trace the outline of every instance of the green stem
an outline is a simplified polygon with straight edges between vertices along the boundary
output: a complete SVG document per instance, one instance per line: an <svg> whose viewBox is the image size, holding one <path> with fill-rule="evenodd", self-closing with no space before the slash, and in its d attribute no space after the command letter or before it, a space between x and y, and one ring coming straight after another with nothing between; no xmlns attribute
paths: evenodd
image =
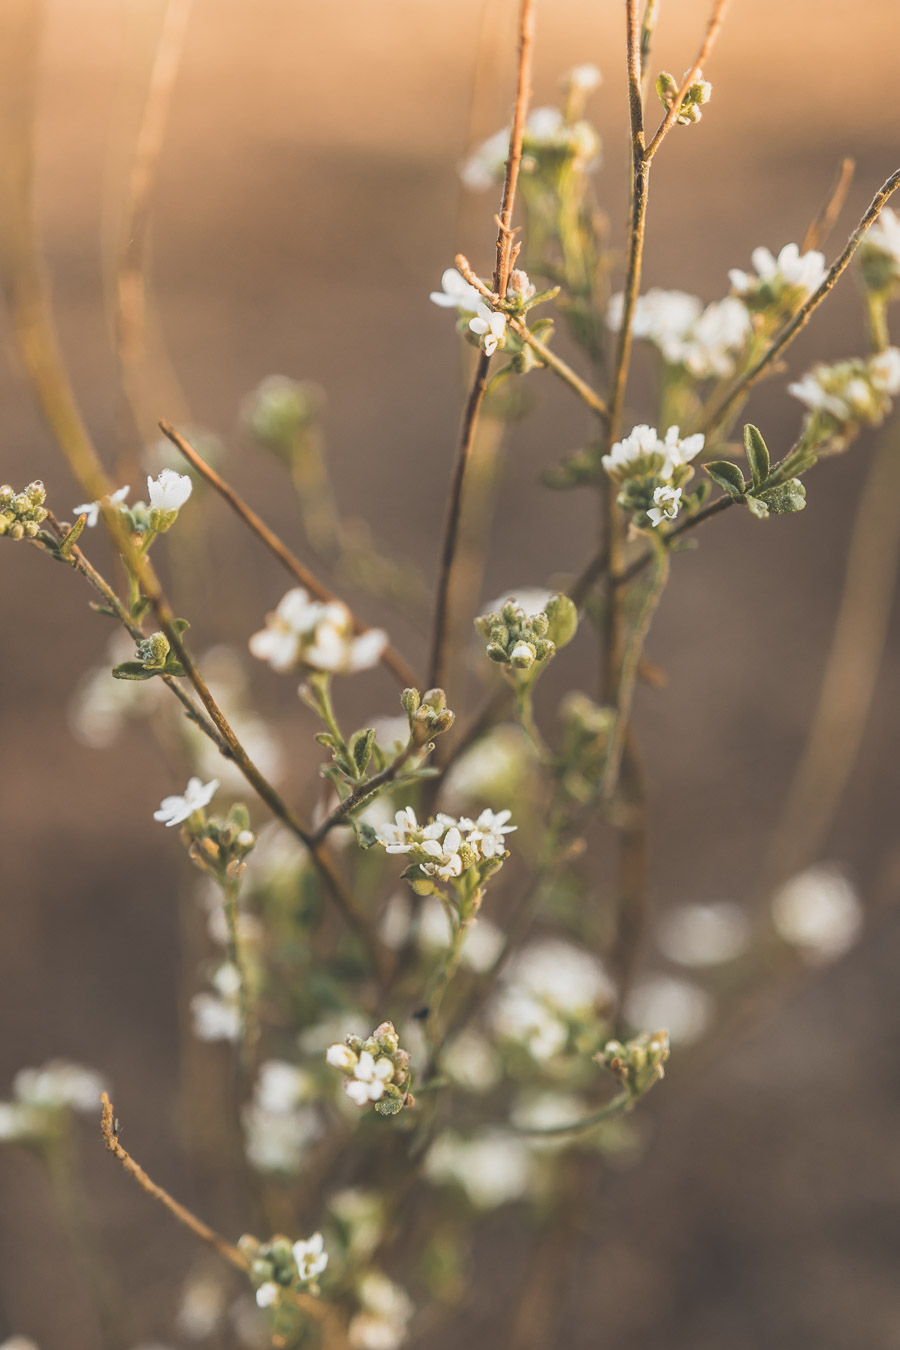
<svg viewBox="0 0 900 1350"><path fill-rule="evenodd" d="M614 1098L604 1107L578 1121L556 1126L540 1127L530 1127L512 1124L512 1129L517 1133L532 1136L555 1136L583 1132L619 1113L629 1109L637 1098L628 1090Z"/></svg>

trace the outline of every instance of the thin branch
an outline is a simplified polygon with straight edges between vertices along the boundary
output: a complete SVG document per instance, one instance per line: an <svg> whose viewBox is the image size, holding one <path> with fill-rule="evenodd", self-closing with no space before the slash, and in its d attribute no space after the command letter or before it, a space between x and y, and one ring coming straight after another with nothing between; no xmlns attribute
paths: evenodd
<svg viewBox="0 0 900 1350"><path fill-rule="evenodd" d="M717 0L712 13L704 39L696 59L684 79L672 104L668 109L646 151L646 158L648 162L652 160L664 139L675 123L685 96L701 72L702 68L710 53L724 19L729 0Z"/></svg>
<svg viewBox="0 0 900 1350"><path fill-rule="evenodd" d="M630 1092L626 1091L614 1098L604 1107L578 1121L554 1126L532 1127L511 1123L511 1129L518 1134L539 1137L550 1137L583 1132L628 1109L636 1099Z"/></svg>
<svg viewBox="0 0 900 1350"><path fill-rule="evenodd" d="M615 929L611 965L616 992L613 1020L616 1035L623 1034L629 1000L639 966L650 914L649 871L649 828L644 771L633 728L628 726L622 763L622 779L617 806L621 822L619 829L619 883L615 919Z"/></svg>
<svg viewBox="0 0 900 1350"><path fill-rule="evenodd" d="M649 180L649 163L645 154L641 76L641 27L638 15L638 0L626 0L626 27L627 79L631 143L631 192L623 307L613 364L609 399L608 442L613 443L619 435L631 357L634 313L640 288ZM601 512L605 525L605 546L608 556L608 568L604 617L604 639L602 693L605 703L616 704L617 698L623 629L622 616L616 593L616 578L624 562L625 522L617 504L615 486L605 474L600 483Z"/></svg>
<svg viewBox="0 0 900 1350"><path fill-rule="evenodd" d="M836 178L822 207L808 228L801 245L801 253L817 249L829 235L846 201L855 171L855 162L852 158L846 157L841 161Z"/></svg>
<svg viewBox="0 0 900 1350"><path fill-rule="evenodd" d="M395 779L406 764L416 753L423 752L427 747L410 742L397 757L380 772L356 787L329 815L319 826L311 837L311 843L316 847L328 834L332 829L344 822L353 811L375 793Z"/></svg>
<svg viewBox="0 0 900 1350"><path fill-rule="evenodd" d="M184 1226L226 1261L245 1275L249 1273L249 1263L239 1248L217 1233L150 1178L146 1172L123 1147L118 1137L114 1109L108 1094L104 1092L101 1096L102 1109L101 1124L101 1136L108 1151L114 1155L128 1173L146 1193L161 1204ZM311 1295L298 1290L286 1291L285 1295L295 1306L317 1322L336 1330L333 1310ZM341 1329L340 1344L346 1346L346 1340Z"/></svg>
<svg viewBox="0 0 900 1350"><path fill-rule="evenodd" d="M183 436L168 421L160 420L159 428L202 478L219 493L238 516L282 564L291 575L319 599L327 603L337 600L336 595L310 571L304 565L265 522L247 505L239 495L198 453ZM389 646L382 654L381 661L404 687L419 688L418 677L403 657ZM351 612L351 620L354 631L357 635L366 631L365 626Z"/></svg>
<svg viewBox="0 0 900 1350"><path fill-rule="evenodd" d="M875 195L856 228L850 236L844 249L832 266L818 289L806 300L792 320L785 326L750 370L743 375L729 393L707 413L700 428L707 432L722 425L733 408L743 400L750 389L762 376L768 368L793 340L819 306L827 297L848 266L871 224L876 220L883 207L900 185L900 170L896 170L886 181Z"/></svg>
<svg viewBox="0 0 900 1350"><path fill-rule="evenodd" d="M598 417L605 420L610 416L605 403L587 383L567 364L534 335L521 320L511 315L507 317L508 327L537 354L541 361L577 394ZM490 304L496 304L500 298L498 294L487 287L474 271L465 255L457 254L455 261L456 267L468 282L479 291Z"/></svg>
<svg viewBox="0 0 900 1350"><path fill-rule="evenodd" d="M450 589L457 546L464 484L486 386L490 357L483 350L479 355L463 414L456 462L448 502L436 595L428 683L429 687L443 687L450 631L449 616ZM519 56L516 100L498 224L497 258L494 276L494 289L501 298L505 297L513 256L513 233L511 227L527 112L531 89L535 0L521 0L519 35Z"/></svg>
<svg viewBox="0 0 900 1350"><path fill-rule="evenodd" d="M79 547L74 546L70 555L70 565L85 578L102 599L136 643L144 637L143 629L134 622L113 589L89 561ZM159 677L183 705L188 717L213 743L223 756L230 757L227 745L213 725L206 719L174 677L166 675ZM48 511L46 522L60 541L64 538L67 532L52 512Z"/></svg>

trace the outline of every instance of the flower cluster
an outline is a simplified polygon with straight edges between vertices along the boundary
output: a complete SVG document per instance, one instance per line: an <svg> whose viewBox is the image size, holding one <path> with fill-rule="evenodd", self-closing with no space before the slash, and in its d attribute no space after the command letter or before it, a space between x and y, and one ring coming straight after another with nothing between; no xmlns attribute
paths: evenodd
<svg viewBox="0 0 900 1350"><path fill-rule="evenodd" d="M703 449L704 437L700 433L680 440L679 427L670 427L661 441L655 428L640 424L634 428L628 437L613 445L610 452L602 457L603 467L615 483L621 485L617 500L620 506L633 514L635 525L641 528L656 527L664 520L676 518L682 503L683 488L693 475L690 463Z"/></svg>
<svg viewBox="0 0 900 1350"><path fill-rule="evenodd" d="M859 251L859 257L864 284L871 291L887 294L893 293L900 285L900 217L890 207L885 207L862 241Z"/></svg>
<svg viewBox="0 0 900 1350"><path fill-rule="evenodd" d="M244 872L247 857L256 845L257 837L250 827L249 813L243 803L235 803L226 819L203 819L202 824L198 821L195 829L188 828L190 836L189 855L197 866L222 882L235 880Z"/></svg>
<svg viewBox="0 0 900 1350"><path fill-rule="evenodd" d="M456 818L440 812L430 824L420 826L413 809L409 806L397 812L393 823L383 825L376 833L376 840L390 854L406 854L413 864L404 874L415 889L428 894L433 888L428 881L453 881L472 869L477 869L479 880L483 880L502 863L507 854L504 836L518 828L507 824L511 814L509 809L496 813L486 808L475 820L465 817ZM429 880L420 888L417 883L420 878Z"/></svg>
<svg viewBox="0 0 900 1350"><path fill-rule="evenodd" d="M477 630L487 641L487 654L490 659L518 671L528 671L553 656L557 649L571 640L577 628L577 609L570 598L562 594L549 595L538 611L531 611L511 597L494 611L483 614L474 621Z"/></svg>
<svg viewBox="0 0 900 1350"><path fill-rule="evenodd" d="M0 1103L0 1141L17 1142L38 1142L57 1132L63 1116L69 1112L89 1113L99 1111L100 1097L106 1085L98 1073L73 1063L57 1060L49 1062L41 1068L27 1068L20 1071L13 1080L13 1100Z"/></svg>
<svg viewBox="0 0 900 1350"><path fill-rule="evenodd" d="M805 404L813 418L819 420L817 429L824 438L836 434L846 434L863 425L879 426L891 407L891 398L900 392L900 349L891 347L867 359L850 360L831 365L819 365L788 387L788 392Z"/></svg>
<svg viewBox="0 0 900 1350"><path fill-rule="evenodd" d="M35 480L18 493L8 484L0 485L0 536L7 536L16 541L35 538L48 513L44 506L46 491L43 483L39 480Z"/></svg>
<svg viewBox="0 0 900 1350"><path fill-rule="evenodd" d="M582 1026L596 1024L597 1014L611 1002L613 990L603 966L590 953L563 940L554 938L531 944L511 963L491 1010L491 1024L502 1038L521 1044L535 1060L544 1061L560 1053Z"/></svg>
<svg viewBox="0 0 900 1350"><path fill-rule="evenodd" d="M573 167L583 171L591 169L599 161L600 141L596 131L586 120L568 121L560 109L553 107L541 107L533 110L527 118L523 143L522 174L531 176L556 172L565 167ZM487 139L465 161L460 171L463 184L471 190L484 190L502 181L509 149L510 130L504 129Z"/></svg>
<svg viewBox="0 0 900 1350"><path fill-rule="evenodd" d="M287 1237L277 1235L265 1244L250 1235L243 1235L237 1244L249 1263L249 1274L256 1291L256 1302L260 1308L278 1307L285 1291L298 1290L317 1295L319 1291L318 1278L327 1267L329 1258L324 1249L324 1240L321 1232L316 1232L308 1240L291 1243Z"/></svg>
<svg viewBox="0 0 900 1350"><path fill-rule="evenodd" d="M702 72L698 71L696 77L686 91L675 120L678 125L687 125L698 122L702 118L701 106L710 100L712 92L712 84L702 79ZM680 85L673 75L664 71L657 77L656 92L663 106L670 109L675 105Z"/></svg>
<svg viewBox="0 0 900 1350"><path fill-rule="evenodd" d="M777 258L764 246L752 250L751 259L756 275L737 269L730 270L729 277L733 289L750 311L765 314L776 320L793 312L820 286L827 273L824 255L815 249L803 254L795 243L789 243L780 250Z"/></svg>
<svg viewBox="0 0 900 1350"><path fill-rule="evenodd" d="M252 636L249 642L250 652L280 672L308 669L331 673L348 674L377 666L388 641L387 634L381 629L371 629L355 637L352 617L346 606L338 601L315 601L303 587L296 587L284 596L274 612L267 616L266 627Z"/></svg>
<svg viewBox="0 0 900 1350"><path fill-rule="evenodd" d="M348 1097L359 1107L365 1107L372 1103L379 1114L388 1116L397 1114L406 1105L413 1104L410 1092L411 1078L408 1052L400 1048L398 1036L392 1022L383 1022L367 1039L350 1033L343 1043L331 1044L326 1052L326 1062L345 1074L344 1089Z"/></svg>
<svg viewBox="0 0 900 1350"><path fill-rule="evenodd" d="M698 298L683 292L653 288L637 299L632 326L634 337L655 345L668 365L682 367L697 380L727 377L734 373L738 356L746 348L751 332L751 322L746 306L732 295L704 307ZM621 325L624 298L621 292L611 297L607 311L607 324L612 331L617 331Z"/></svg>

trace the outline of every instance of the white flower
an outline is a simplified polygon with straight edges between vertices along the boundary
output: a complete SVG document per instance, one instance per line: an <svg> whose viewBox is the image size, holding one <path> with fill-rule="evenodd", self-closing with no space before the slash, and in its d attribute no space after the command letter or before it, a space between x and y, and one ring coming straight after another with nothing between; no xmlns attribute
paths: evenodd
<svg viewBox="0 0 900 1350"><path fill-rule="evenodd" d="M889 348L865 360L851 360L830 365L818 365L798 381L788 386L788 391L814 413L825 413L842 425L858 424L879 425L890 408L890 398L900 392L900 349Z"/></svg>
<svg viewBox="0 0 900 1350"><path fill-rule="evenodd" d="M251 1165L260 1172L298 1173L304 1164L309 1147L321 1135L323 1128L322 1121L317 1111L309 1106L289 1111L274 1111L263 1108L258 1101L245 1104L241 1117L244 1130L246 1156Z"/></svg>
<svg viewBox="0 0 900 1350"><path fill-rule="evenodd" d="M428 874L446 880L460 875L463 869L463 863L458 851L462 843L462 837L459 830L455 825L448 829L441 843L434 839L425 839L420 847L428 854L432 861L421 864L422 870Z"/></svg>
<svg viewBox="0 0 900 1350"><path fill-rule="evenodd" d="M147 481L150 508L165 512L177 511L184 505L191 495L192 483L189 476L180 474L172 469L163 469L155 479L148 476Z"/></svg>
<svg viewBox="0 0 900 1350"><path fill-rule="evenodd" d="M485 808L474 822L464 817L459 819L459 828L466 832L466 844L477 846L483 858L491 858L506 851L505 835L514 831L519 827L506 824L512 813L508 809L497 813Z"/></svg>
<svg viewBox="0 0 900 1350"><path fill-rule="evenodd" d="M482 348L488 356L492 356L503 342L506 328L506 315L492 310L480 300L477 306L477 317L472 318L469 322L469 327L472 332L482 338Z"/></svg>
<svg viewBox="0 0 900 1350"><path fill-rule="evenodd" d="M477 289L468 282L456 268L448 268L443 272L441 280L442 291L432 291L429 297L432 302L441 307L454 308L467 313L475 313L482 298Z"/></svg>
<svg viewBox="0 0 900 1350"><path fill-rule="evenodd" d="M376 838L385 848L388 853L394 854L409 853L413 848L420 847L424 840L435 840L445 833L445 825L440 821L436 821L428 826L420 827L414 811L410 806L396 812L394 823L385 823L376 831Z"/></svg>
<svg viewBox="0 0 900 1350"><path fill-rule="evenodd" d="M498 1054L488 1040L476 1032L469 1030L462 1033L446 1045L442 1057L442 1066L448 1077L469 1092L480 1093L489 1091L498 1085L502 1077L502 1067Z"/></svg>
<svg viewBox="0 0 900 1350"><path fill-rule="evenodd" d="M73 514L78 517L85 513L87 517L86 528L93 528L98 522L101 505L117 505L126 499L131 488L126 485L105 498L78 506L73 507Z"/></svg>
<svg viewBox="0 0 900 1350"><path fill-rule="evenodd" d="M732 960L745 950L748 938L748 923L743 911L734 903L720 902L713 904L695 904L682 906L663 915L657 934L657 943L663 954L679 964L699 967L716 965Z"/></svg>
<svg viewBox="0 0 900 1350"><path fill-rule="evenodd" d="M680 440L678 426L669 427L663 440L660 439L655 428L642 424L635 427L627 437L613 445L610 452L602 457L603 467L610 476L617 480L642 472L656 472L665 477L671 476L675 469L687 465L704 447L704 436L699 433Z"/></svg>
<svg viewBox="0 0 900 1350"><path fill-rule="evenodd" d="M292 1249L295 1261L298 1269L299 1277L302 1282L309 1282L317 1278L327 1267L329 1258L328 1253L324 1251L324 1240L321 1232L316 1232L307 1240L294 1243Z"/></svg>
<svg viewBox="0 0 900 1350"><path fill-rule="evenodd" d="M260 1285L256 1292L256 1300L258 1307L263 1308L273 1307L280 1301L281 1293L280 1286L270 1280Z"/></svg>
<svg viewBox="0 0 900 1350"><path fill-rule="evenodd" d="M602 82L602 73L596 65L585 63L577 66L570 70L566 78L567 82L573 87L584 93L593 92Z"/></svg>
<svg viewBox="0 0 900 1350"><path fill-rule="evenodd" d="M276 671L283 672L302 666L335 673L352 673L376 666L387 644L387 634L381 629L372 629L354 637L352 617L348 609L339 601L324 602L313 600L304 588L298 587L286 593L273 613L268 615L266 627L250 637L249 646L252 655L268 662Z"/></svg>
<svg viewBox="0 0 900 1350"><path fill-rule="evenodd" d="M28 1068L18 1072L13 1081L13 1092L17 1099L28 1106L47 1108L68 1108L76 1111L88 1113L99 1109L100 1096L106 1086L102 1077L94 1071L66 1061L55 1060L38 1069Z"/></svg>
<svg viewBox="0 0 900 1350"><path fill-rule="evenodd" d="M15 1335L3 1341L0 1345L0 1350L38 1350L37 1344L29 1337L21 1335Z"/></svg>
<svg viewBox="0 0 900 1350"><path fill-rule="evenodd" d="M697 379L713 377L722 378L731 375L735 368L734 354L743 349L752 331L752 323L746 307L737 297L728 296L707 306L686 335L680 360Z"/></svg>
<svg viewBox="0 0 900 1350"><path fill-rule="evenodd" d="M536 141L553 142L564 125L564 120L561 110L555 107L543 106L532 110L527 119L526 126L526 132L530 139Z"/></svg>
<svg viewBox="0 0 900 1350"><path fill-rule="evenodd" d="M630 1022L637 1026L665 1028L673 1044L687 1045L696 1042L706 1031L712 1019L713 1007L712 999L702 988L685 980L665 975L657 974L647 976L637 983L628 1001L627 1015Z"/></svg>
<svg viewBox="0 0 900 1350"><path fill-rule="evenodd" d="M218 788L218 780L214 779L204 785L199 777L190 777L185 792L182 796L170 796L163 799L158 810L153 815L154 820L164 822L167 827L171 827L187 820L192 814L208 805Z"/></svg>
<svg viewBox="0 0 900 1350"><path fill-rule="evenodd" d="M664 519L672 520L678 515L680 500L682 496L682 489L663 485L656 488L653 495L654 505L648 509L647 514L654 527L658 526Z"/></svg>
<svg viewBox="0 0 900 1350"><path fill-rule="evenodd" d="M426 1175L435 1181L451 1181L460 1185L477 1208L485 1210L492 1209L520 1198L527 1191L530 1175L530 1158L527 1143L510 1133L497 1130L466 1139L449 1132L439 1137L429 1152L425 1167Z"/></svg>
<svg viewBox="0 0 900 1350"><path fill-rule="evenodd" d="M856 892L846 876L832 866L823 865L810 868L791 879L774 897L772 903L772 918L777 932L784 941L797 948L805 959L814 964L826 963L837 958L852 946L862 925L862 911Z"/></svg>
<svg viewBox="0 0 900 1350"><path fill-rule="evenodd" d="M38 1126L33 1113L20 1103L0 1102L0 1142L12 1142L26 1138L33 1133Z"/></svg>
<svg viewBox="0 0 900 1350"><path fill-rule="evenodd" d="M206 1041L226 1040L232 1042L237 1042L240 1032L240 1013L236 1003L224 1000L208 992L200 992L193 996L190 1004L193 1021L193 1032L198 1039Z"/></svg>
<svg viewBox="0 0 900 1350"><path fill-rule="evenodd" d="M739 269L730 269L729 276L732 287L738 295L753 297L764 287L778 299L785 290L797 290L801 301L817 289L827 274L824 255L815 250L802 254L794 242L783 247L776 258L767 248L759 247L752 251L751 260L757 275L749 274Z"/></svg>
<svg viewBox="0 0 900 1350"><path fill-rule="evenodd" d="M344 1091L356 1105L362 1107L371 1102L377 1102L384 1096L384 1084L390 1080L394 1072L394 1064L387 1056L380 1056L376 1059L369 1051L362 1051L352 1071L352 1076L344 1081Z"/></svg>
<svg viewBox="0 0 900 1350"><path fill-rule="evenodd" d="M342 1043L336 1043L329 1046L326 1052L326 1061L330 1066L349 1073L356 1068L358 1061L358 1056L350 1047Z"/></svg>

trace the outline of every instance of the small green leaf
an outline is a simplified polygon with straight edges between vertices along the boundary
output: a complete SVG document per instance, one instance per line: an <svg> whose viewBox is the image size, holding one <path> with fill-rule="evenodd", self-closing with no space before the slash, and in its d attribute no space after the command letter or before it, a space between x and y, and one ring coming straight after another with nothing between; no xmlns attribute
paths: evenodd
<svg viewBox="0 0 900 1350"><path fill-rule="evenodd" d="M147 614L151 606L150 600L147 597L143 596L136 601L131 610L131 616L134 622L139 623Z"/></svg>
<svg viewBox="0 0 900 1350"><path fill-rule="evenodd" d="M370 759L375 739L375 729L365 729L354 734L351 739L349 749L360 776L364 773Z"/></svg>
<svg viewBox="0 0 900 1350"><path fill-rule="evenodd" d="M318 732L314 738L318 744L333 750L337 743L334 737L329 732Z"/></svg>
<svg viewBox="0 0 900 1350"><path fill-rule="evenodd" d="M751 472L752 483L754 487L758 487L768 477L770 470L770 456L764 440L759 430L751 424L747 424L744 429L744 446Z"/></svg>
<svg viewBox="0 0 900 1350"><path fill-rule="evenodd" d="M351 821L355 829L357 841L361 848L368 849L372 847L377 841L377 835L376 831L372 825L366 822L359 822Z"/></svg>
<svg viewBox="0 0 900 1350"><path fill-rule="evenodd" d="M140 661L126 661L113 668L112 672L113 678L127 680L146 680L151 679L161 672L159 670L147 669Z"/></svg>
<svg viewBox="0 0 900 1350"><path fill-rule="evenodd" d="M703 466L712 479L736 501L742 501L745 489L743 473L738 466L727 461L713 461Z"/></svg>
<svg viewBox="0 0 900 1350"><path fill-rule="evenodd" d="M166 662L164 666L155 669L153 673L160 675L175 677L182 677L186 674L183 667L177 660L171 659Z"/></svg>
<svg viewBox="0 0 900 1350"><path fill-rule="evenodd" d="M183 618L175 618L172 622L172 627L176 633L179 636L190 628L190 622Z"/></svg>
<svg viewBox="0 0 900 1350"><path fill-rule="evenodd" d="M797 478L791 478L786 482L769 489L760 494L760 500L764 502L770 512L777 515L796 513L806 508L806 492L804 484Z"/></svg>
<svg viewBox="0 0 900 1350"><path fill-rule="evenodd" d="M87 520L87 515L83 513L69 530L59 545L58 551L61 557L66 558L70 557L71 551L80 537L85 527Z"/></svg>

